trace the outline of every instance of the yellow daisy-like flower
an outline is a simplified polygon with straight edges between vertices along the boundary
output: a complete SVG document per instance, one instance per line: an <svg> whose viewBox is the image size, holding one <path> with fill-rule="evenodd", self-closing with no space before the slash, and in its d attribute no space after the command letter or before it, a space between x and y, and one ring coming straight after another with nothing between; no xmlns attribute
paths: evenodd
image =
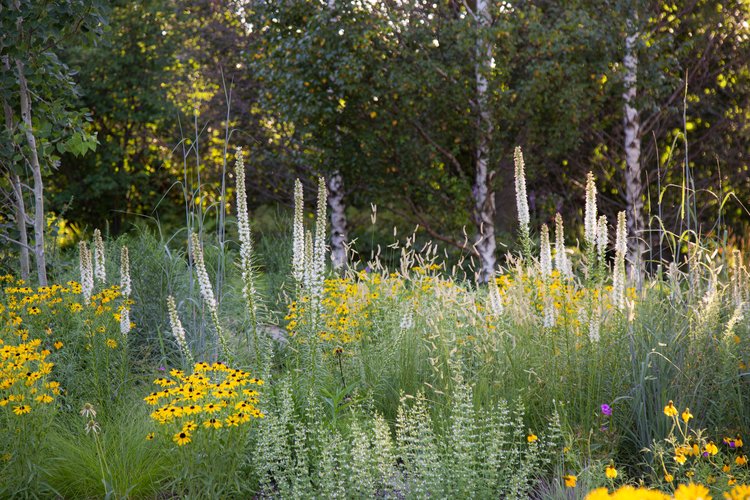
<svg viewBox="0 0 750 500"><path fill-rule="evenodd" d="M736 465L741 466L747 465L748 461L747 457L746 455L736 456L735 461Z"/></svg>
<svg viewBox="0 0 750 500"><path fill-rule="evenodd" d="M565 475L567 476L563 476L564 483L566 487L571 488L575 488L576 486L577 480L577 476L573 475Z"/></svg>
<svg viewBox="0 0 750 500"><path fill-rule="evenodd" d="M713 456L717 454L718 452L718 447L712 442L707 443L703 451Z"/></svg>
<svg viewBox="0 0 750 500"><path fill-rule="evenodd" d="M236 415L232 414L233 415L229 415L226 419L226 422L227 426L238 426L239 424L239 419Z"/></svg>
<svg viewBox="0 0 750 500"><path fill-rule="evenodd" d="M690 412L689 408L686 408L685 411L682 412L681 416L684 422L686 423L690 422L688 421L693 418L693 416Z"/></svg>
<svg viewBox="0 0 750 500"><path fill-rule="evenodd" d="M149 440L153 440L155 436L153 432L151 432L146 435L145 439L151 441Z"/></svg>
<svg viewBox="0 0 750 500"><path fill-rule="evenodd" d="M113 349L117 348L117 344L116 340L109 338L106 340L106 344L109 348Z"/></svg>
<svg viewBox="0 0 750 500"><path fill-rule="evenodd" d="M531 433L528 435L527 436L527 442L529 443L533 443L537 441L538 441L538 437L535 434Z"/></svg>
<svg viewBox="0 0 750 500"><path fill-rule="evenodd" d="M58 350L61 349L64 345L62 341L58 341L54 343L55 350L56 349Z"/></svg>
<svg viewBox="0 0 750 500"><path fill-rule="evenodd" d="M217 429L222 427L223 425L221 421L222 420L217 420L216 418L212 418L203 422L203 426L207 428L212 428Z"/></svg>
<svg viewBox="0 0 750 500"><path fill-rule="evenodd" d="M183 432L178 433L173 436L173 440L178 446L182 446L191 442L191 436L189 432L181 431Z"/></svg>
<svg viewBox="0 0 750 500"><path fill-rule="evenodd" d="M687 485L683 484L677 488L674 494L674 500L711 500L712 498L709 491L705 486L691 482Z"/></svg>
<svg viewBox="0 0 750 500"><path fill-rule="evenodd" d="M618 473L616 469L613 465L612 466L611 464L606 467L605 472L605 476L609 479L614 479L617 477Z"/></svg>
<svg viewBox="0 0 750 500"><path fill-rule="evenodd" d="M687 459L687 458L684 454L680 453L679 453L674 456L674 460L679 464L681 465L685 463Z"/></svg>
<svg viewBox="0 0 750 500"><path fill-rule="evenodd" d="M671 483L675 480L674 479L673 475L666 473L664 477L664 480L669 483Z"/></svg>
<svg viewBox="0 0 750 500"><path fill-rule="evenodd" d="M750 485L737 485L729 492L724 494L724 498L728 500L747 500L750 496Z"/></svg>
<svg viewBox="0 0 750 500"><path fill-rule="evenodd" d="M30 413L31 409L30 406L26 405L16 405L18 406L14 406L13 411L16 415L21 415L25 414Z"/></svg>
<svg viewBox="0 0 750 500"><path fill-rule="evenodd" d="M665 406L663 411L665 415L669 417L673 417L677 416L678 412L677 408L674 405L672 400L670 400L666 406Z"/></svg>
<svg viewBox="0 0 750 500"><path fill-rule="evenodd" d="M50 395L46 394L40 394L34 399L38 402L45 403L50 403L54 400L53 399Z"/></svg>
<svg viewBox="0 0 750 500"><path fill-rule="evenodd" d="M193 421L188 421L183 424L183 431L186 432L194 431L198 427L196 423Z"/></svg>

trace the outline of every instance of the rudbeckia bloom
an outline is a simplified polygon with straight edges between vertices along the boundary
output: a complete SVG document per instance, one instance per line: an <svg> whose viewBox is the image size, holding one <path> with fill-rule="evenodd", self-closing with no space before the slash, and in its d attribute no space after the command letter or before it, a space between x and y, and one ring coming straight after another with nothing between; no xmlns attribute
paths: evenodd
<svg viewBox="0 0 750 500"><path fill-rule="evenodd" d="M529 443L533 443L537 441L538 439L538 438L535 434L531 433L527 436L527 442Z"/></svg>
<svg viewBox="0 0 750 500"><path fill-rule="evenodd" d="M576 486L577 480L577 476L573 475L565 475L567 476L563 476L563 479L566 487L571 488L575 488Z"/></svg>
<svg viewBox="0 0 750 500"><path fill-rule="evenodd" d="M187 432L183 431L173 436L173 440L178 446L182 446L191 442L191 435Z"/></svg>

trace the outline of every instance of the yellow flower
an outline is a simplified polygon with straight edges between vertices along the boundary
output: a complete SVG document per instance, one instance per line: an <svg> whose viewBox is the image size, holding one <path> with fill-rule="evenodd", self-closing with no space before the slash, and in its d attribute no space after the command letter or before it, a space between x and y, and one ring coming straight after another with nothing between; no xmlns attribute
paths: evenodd
<svg viewBox="0 0 750 500"><path fill-rule="evenodd" d="M680 453L678 453L674 456L674 460L681 465L685 463L687 459L687 458L684 454Z"/></svg>
<svg viewBox="0 0 750 500"><path fill-rule="evenodd" d="M49 403L53 401L53 399L50 395L46 394L41 394L35 398L37 402L45 403Z"/></svg>
<svg viewBox="0 0 750 500"><path fill-rule="evenodd" d="M207 428L213 428L217 429L222 427L223 425L221 421L216 419L217 418L211 418L203 423L203 426Z"/></svg>
<svg viewBox="0 0 750 500"><path fill-rule="evenodd" d="M675 407L672 400L670 400L668 404L664 407L664 414L669 417L673 417L677 416L678 412L677 408L675 408Z"/></svg>
<svg viewBox="0 0 750 500"><path fill-rule="evenodd" d="M705 486L691 482L691 483L687 485L683 484L678 487L674 494L674 500L711 500L712 498L709 493L709 491Z"/></svg>
<svg viewBox="0 0 750 500"><path fill-rule="evenodd" d="M724 494L724 498L728 500L747 500L750 496L750 485L737 485L729 492Z"/></svg>
<svg viewBox="0 0 750 500"><path fill-rule="evenodd" d="M611 465L611 464L607 466L605 470L605 474L608 479L614 479L617 477L618 473L616 469L613 465Z"/></svg>
<svg viewBox="0 0 750 500"><path fill-rule="evenodd" d="M14 406L13 411L16 415L21 415L29 413L32 409L27 405L16 405L18 406Z"/></svg>
<svg viewBox="0 0 750 500"><path fill-rule="evenodd" d="M735 459L735 463L739 466L743 466L747 464L748 462L747 456L745 455L740 455L742 456L737 456Z"/></svg>
<svg viewBox="0 0 750 500"><path fill-rule="evenodd" d="M231 415L230 415L226 418L226 422L227 426L238 426L239 422L239 418L235 415L233 414Z"/></svg>
<svg viewBox="0 0 750 500"><path fill-rule="evenodd" d="M563 479L566 487L571 488L575 488L576 486L577 480L577 476L573 475L565 475L567 476L563 476Z"/></svg>
<svg viewBox="0 0 750 500"><path fill-rule="evenodd" d="M531 433L528 435L527 436L527 442L529 443L533 443L537 441L538 439L538 438L535 434Z"/></svg>
<svg viewBox="0 0 750 500"><path fill-rule="evenodd" d="M197 423L196 425L194 421L188 421L183 424L183 432L189 432L194 430L198 428Z"/></svg>
<svg viewBox="0 0 750 500"><path fill-rule="evenodd" d="M178 446L182 446L191 442L191 436L189 432L181 431L181 432L176 434L173 436L173 440Z"/></svg>
<svg viewBox="0 0 750 500"><path fill-rule="evenodd" d="M683 411L681 415L684 422L687 423L688 423L691 418L693 418L693 416L690 412L689 408L686 408L685 411Z"/></svg>
<svg viewBox="0 0 750 500"><path fill-rule="evenodd" d="M718 448L713 442L709 442L704 448L704 452L708 453L711 455L716 455L718 452Z"/></svg>
<svg viewBox="0 0 750 500"><path fill-rule="evenodd" d="M55 350L56 349L60 350L63 346L64 345L62 341L58 341L54 343Z"/></svg>
<svg viewBox="0 0 750 500"><path fill-rule="evenodd" d="M154 438L155 437L153 432L151 432L146 435L146 440L153 440Z"/></svg>
<svg viewBox="0 0 750 500"><path fill-rule="evenodd" d="M109 348L113 349L117 348L117 344L116 340L109 338L108 338L106 342L106 344Z"/></svg>
<svg viewBox="0 0 750 500"><path fill-rule="evenodd" d="M672 475L668 473L666 473L664 477L664 480L669 483L673 482L674 479Z"/></svg>

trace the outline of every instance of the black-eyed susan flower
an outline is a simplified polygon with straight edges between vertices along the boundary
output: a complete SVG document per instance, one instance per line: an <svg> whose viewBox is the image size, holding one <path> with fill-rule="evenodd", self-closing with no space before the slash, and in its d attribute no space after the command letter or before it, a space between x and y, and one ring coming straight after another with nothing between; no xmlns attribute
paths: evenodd
<svg viewBox="0 0 750 500"><path fill-rule="evenodd" d="M22 405L18 405L14 406L13 411L16 415L23 415L31 412L31 407L27 405L23 404Z"/></svg>
<svg viewBox="0 0 750 500"><path fill-rule="evenodd" d="M712 442L710 442L705 445L703 454L705 455L703 456L716 455L718 452L718 447Z"/></svg>
<svg viewBox="0 0 750 500"><path fill-rule="evenodd" d="M674 494L674 500L708 500L711 498L709 490L704 485L692 483L679 485Z"/></svg>
<svg viewBox="0 0 750 500"><path fill-rule="evenodd" d="M116 349L118 345L116 340L112 339L113 338L108 338L106 341L106 345L111 349Z"/></svg>
<svg viewBox="0 0 750 500"><path fill-rule="evenodd" d="M190 433L185 431L180 431L182 432L177 433L173 436L173 440L178 446L182 446L187 444L191 442L191 437Z"/></svg>
<svg viewBox="0 0 750 500"><path fill-rule="evenodd" d="M190 432L195 430L198 426L197 425L194 421L188 421L183 424L183 426L182 430L186 432Z"/></svg>
<svg viewBox="0 0 750 500"><path fill-rule="evenodd" d="M154 432L150 432L146 435L145 439L151 441L149 440L153 440L155 436Z"/></svg>
<svg viewBox="0 0 750 500"><path fill-rule="evenodd" d="M527 435L527 442L529 443L533 443L537 441L538 441L538 436L532 433L531 433Z"/></svg>
<svg viewBox="0 0 750 500"><path fill-rule="evenodd" d="M60 350L64 345L62 341L56 341L54 344L55 349Z"/></svg>
<svg viewBox="0 0 750 500"><path fill-rule="evenodd" d="M229 426L238 426L240 421L237 415L233 414L229 415L226 419L226 425Z"/></svg>
<svg viewBox="0 0 750 500"><path fill-rule="evenodd" d="M667 473L664 476L664 480L669 483L672 483L674 480L673 474Z"/></svg>
<svg viewBox="0 0 750 500"><path fill-rule="evenodd" d="M219 420L215 418L211 418L203 422L203 426L207 428L214 429L218 429L222 427L223 427L223 423Z"/></svg>
<svg viewBox="0 0 750 500"><path fill-rule="evenodd" d="M577 483L577 476L573 475L565 475L567 476L563 476L564 483L566 487L571 488L575 488Z"/></svg>
<svg viewBox="0 0 750 500"><path fill-rule="evenodd" d="M735 464L739 466L743 466L747 465L748 461L748 459L746 455L738 455L735 459Z"/></svg>

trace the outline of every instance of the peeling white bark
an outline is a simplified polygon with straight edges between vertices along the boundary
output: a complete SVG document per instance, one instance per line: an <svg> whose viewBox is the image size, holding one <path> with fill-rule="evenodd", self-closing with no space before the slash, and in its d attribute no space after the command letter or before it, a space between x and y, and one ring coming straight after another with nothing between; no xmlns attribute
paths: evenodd
<svg viewBox="0 0 750 500"><path fill-rule="evenodd" d="M44 242L45 218L42 174L37 149L36 139L33 132L30 98L27 81L24 74L24 63L16 58L17 75L20 87L21 116L24 126L24 131L30 151L30 162L34 183L33 187L35 208L34 219L34 249L39 285L47 286L45 249Z"/></svg>
<svg viewBox="0 0 750 500"><path fill-rule="evenodd" d="M337 271L342 269L346 265L347 259L346 244L348 240L347 225L345 210L344 196L345 194L343 177L339 171L335 171L330 177L328 181L328 202L331 213L331 256L333 267Z"/></svg>
<svg viewBox="0 0 750 500"><path fill-rule="evenodd" d="M496 260L495 254L496 250L494 218L496 210L494 196L491 186L491 182L495 172L490 170L490 141L492 136L493 126L490 112L487 101L488 97L488 83L487 76L491 69L492 51L491 43L487 40L482 32L491 25L490 4L488 0L477 0L476 15L479 32L476 47L476 79L478 120L477 127L478 136L475 157L476 164L475 183L473 191L474 201L474 217L478 232L476 248L480 258L480 264L479 281L483 283L488 281L494 276Z"/></svg>
<svg viewBox="0 0 750 500"><path fill-rule="evenodd" d="M625 167L627 228L628 237L627 242L627 263L631 274L640 284L640 278L643 272L643 255L645 250L641 233L644 228L643 212L644 208L642 197L643 187L641 176L641 145L639 112L636 107L638 58L637 45L639 34L635 26L637 22L637 14L633 13L632 19L628 19L628 32L625 42L625 49L624 66L626 71L624 79L625 89L623 96L624 102L624 145L626 161Z"/></svg>

